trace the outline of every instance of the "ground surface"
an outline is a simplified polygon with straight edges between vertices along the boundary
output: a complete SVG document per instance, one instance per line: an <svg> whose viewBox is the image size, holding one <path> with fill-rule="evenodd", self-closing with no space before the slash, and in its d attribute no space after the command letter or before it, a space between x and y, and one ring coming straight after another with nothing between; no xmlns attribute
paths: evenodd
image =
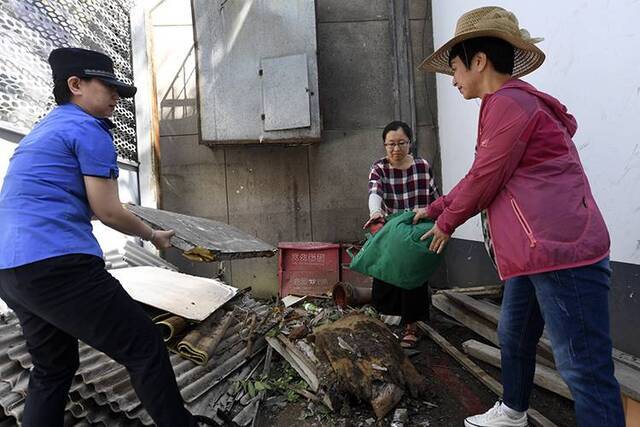
<svg viewBox="0 0 640 427"><path fill-rule="evenodd" d="M417 349L421 352L411 358L418 371L424 375L429 384L427 394L421 399L404 398L397 407L407 409L408 420L403 426L462 426L465 417L476 413L483 412L495 403L497 397L429 339L422 336ZM371 409L368 405L355 402L344 402L342 407L331 413L321 405L310 402L293 392L285 392L286 387L274 387L267 393L267 398L261 407L256 425L261 427L274 426L342 426L346 427L375 426L391 426L394 412L382 420L376 420ZM575 426L572 402L536 387L530 404L560 427ZM435 314L431 323L447 340L460 349L463 341L470 339L483 340L468 329L456 325ZM271 382L288 376L287 383L298 384L299 379L284 360L279 357L274 357L275 364L271 376ZM499 380L500 371L482 362L478 362L481 367Z"/></svg>

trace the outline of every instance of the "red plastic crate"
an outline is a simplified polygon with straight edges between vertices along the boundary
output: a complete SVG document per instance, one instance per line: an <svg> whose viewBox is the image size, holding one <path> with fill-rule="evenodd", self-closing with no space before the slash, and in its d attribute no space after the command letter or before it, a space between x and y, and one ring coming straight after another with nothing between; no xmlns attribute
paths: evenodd
<svg viewBox="0 0 640 427"><path fill-rule="evenodd" d="M282 242L278 244L279 252L279 293L281 297L291 294L296 295L320 296L326 294L340 279L340 245L332 243L312 242Z"/></svg>
<svg viewBox="0 0 640 427"><path fill-rule="evenodd" d="M362 245L352 244L341 244L341 274L340 281L349 283L355 286L372 286L372 277L350 270L349 268L352 258L349 251L354 257L362 247Z"/></svg>

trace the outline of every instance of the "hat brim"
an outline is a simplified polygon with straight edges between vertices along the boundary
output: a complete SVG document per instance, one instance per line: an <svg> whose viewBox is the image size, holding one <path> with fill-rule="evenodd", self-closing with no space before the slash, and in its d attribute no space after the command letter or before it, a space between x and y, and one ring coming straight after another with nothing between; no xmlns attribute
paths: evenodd
<svg viewBox="0 0 640 427"><path fill-rule="evenodd" d="M106 77L102 77L94 76L94 77L115 88L120 96L124 98L130 98L134 96L137 92L137 88L132 85L128 85L121 81L116 79Z"/></svg>
<svg viewBox="0 0 640 427"><path fill-rule="evenodd" d="M451 48L460 42L474 38L483 37L494 37L499 38L508 42L513 46L515 51L514 62L514 69L512 75L515 78L521 77L532 72L542 65L545 59L545 54L537 47L532 43L515 36L510 33L492 29L493 30L482 30L461 34L451 39L423 61L418 68L424 71L434 72L453 75L453 71L449 64L449 56Z"/></svg>

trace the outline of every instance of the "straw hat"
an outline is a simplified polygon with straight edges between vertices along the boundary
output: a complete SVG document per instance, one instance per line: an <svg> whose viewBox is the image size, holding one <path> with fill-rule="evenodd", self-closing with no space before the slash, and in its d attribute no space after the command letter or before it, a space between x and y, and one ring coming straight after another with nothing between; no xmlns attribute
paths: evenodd
<svg viewBox="0 0 640 427"><path fill-rule="evenodd" d="M422 70L454 75L449 65L449 56L451 48L462 41L479 37L494 37L502 39L510 43L515 49L513 77L520 77L534 71L543 63L545 56L543 52L533 44L544 40L540 38L532 38L527 30L519 28L518 20L513 13L502 8L494 6L489 6L472 10L462 15L457 22L454 37L424 60L419 67Z"/></svg>

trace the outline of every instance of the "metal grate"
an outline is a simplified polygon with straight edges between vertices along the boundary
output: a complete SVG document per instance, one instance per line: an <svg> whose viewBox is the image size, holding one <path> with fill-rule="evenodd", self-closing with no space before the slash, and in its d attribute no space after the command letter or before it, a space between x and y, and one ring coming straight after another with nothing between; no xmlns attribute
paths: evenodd
<svg viewBox="0 0 640 427"><path fill-rule="evenodd" d="M122 80L131 84L133 79L131 61L129 11L135 0L0 0L0 120L8 123L14 127L28 129L55 105L52 93L51 71L47 61L50 51L58 47L82 47L104 52L113 59L116 75ZM121 99L112 118L117 127L113 129L114 139L119 157L137 162L137 150L135 126L134 104L131 99Z"/></svg>

